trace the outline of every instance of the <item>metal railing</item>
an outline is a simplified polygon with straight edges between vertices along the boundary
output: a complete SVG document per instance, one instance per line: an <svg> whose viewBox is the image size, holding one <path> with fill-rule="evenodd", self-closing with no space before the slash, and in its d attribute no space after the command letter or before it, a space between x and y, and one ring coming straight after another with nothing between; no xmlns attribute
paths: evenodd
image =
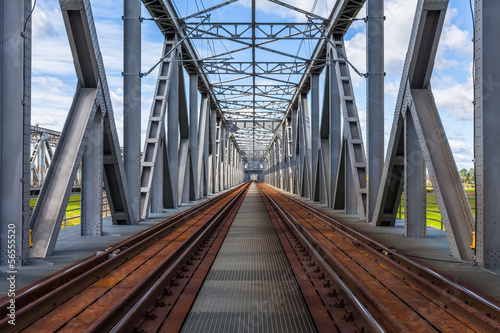
<svg viewBox="0 0 500 333"><path fill-rule="evenodd" d="M444 231L444 226L443 222L440 217L439 219L438 219L431 217L430 218L428 213L432 213L437 214L441 217L439 210L435 210L426 208L426 219L427 223L425 223L429 226L434 227L433 223L429 223L429 221L438 222L440 225L440 229ZM397 218L400 219L404 219L405 212L404 211L405 199L403 194L397 213ZM428 198L430 197L435 199L435 197L434 193L427 193L426 204L427 208L430 204L438 206L436 201L430 201ZM474 218L476 214L475 203L475 199L472 205L471 201L468 196L467 196L471 205L471 206L472 211Z"/></svg>
<svg viewBox="0 0 500 333"><path fill-rule="evenodd" d="M80 224L81 218L81 186L73 186L72 193L66 209L61 228L66 228L68 224L72 225L76 225ZM107 217L111 216L110 210L109 203L106 196L106 192L102 191L102 217ZM40 189L38 188L32 188L30 191L30 210L32 213L39 195Z"/></svg>

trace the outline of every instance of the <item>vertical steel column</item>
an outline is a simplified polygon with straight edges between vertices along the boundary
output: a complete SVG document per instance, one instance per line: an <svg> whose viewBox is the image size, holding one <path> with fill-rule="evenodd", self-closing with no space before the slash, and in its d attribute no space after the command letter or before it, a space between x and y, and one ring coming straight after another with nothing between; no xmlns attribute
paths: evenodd
<svg viewBox="0 0 500 333"><path fill-rule="evenodd" d="M153 177L151 187L151 202L150 209L151 213L163 213L165 197L165 190L164 185L165 169L169 166L164 164L164 157L165 143L162 135L158 142L156 157L155 161Z"/></svg>
<svg viewBox="0 0 500 333"><path fill-rule="evenodd" d="M328 109L325 110L329 116L325 119L322 119L323 124L325 124L325 131L322 130L322 140L328 140L328 151L329 159L330 168L324 171L328 174L329 181L328 186L329 201L328 204L330 208L335 208L336 188L339 186L345 186L344 179L339 176L339 172L341 160L342 146L341 105L338 83L337 73L335 69L335 64L333 61L333 48L329 47L327 58L329 61L327 67L325 82L325 100L327 100Z"/></svg>
<svg viewBox="0 0 500 333"><path fill-rule="evenodd" d="M211 107L209 101L210 111L210 143L210 165L211 169L210 173L210 187L209 194L213 194L219 191L217 187L218 183L217 178L217 141L216 143L217 138L216 109Z"/></svg>
<svg viewBox="0 0 500 333"><path fill-rule="evenodd" d="M407 111L405 119L405 148L404 152L405 164L404 174L405 194L405 237L426 237L426 171L424 159L419 143L417 133L410 112Z"/></svg>
<svg viewBox="0 0 500 333"><path fill-rule="evenodd" d="M292 178L292 188L290 192L294 194L299 194L298 187L299 178L298 173L297 157L298 133L298 111L295 107L292 110L292 148L291 152Z"/></svg>
<svg viewBox="0 0 500 333"><path fill-rule="evenodd" d="M377 199L384 162L384 0L367 0L367 71L368 75L367 80L367 153L368 162L367 165L368 183L367 188L368 192L367 199L367 222L372 221Z"/></svg>
<svg viewBox="0 0 500 333"><path fill-rule="evenodd" d="M345 164L345 210L346 214L357 214L358 212L357 201L357 197L355 192L354 175L352 165L352 160L351 160L349 148L347 147L348 143L348 139L344 137L344 148L345 156L344 160Z"/></svg>
<svg viewBox="0 0 500 333"><path fill-rule="evenodd" d="M198 158L198 120L199 116L198 99L198 73L189 73L189 137L190 153L192 172L192 177L194 189L194 200L199 200L200 185L200 181L198 171L198 166L201 161Z"/></svg>
<svg viewBox="0 0 500 333"><path fill-rule="evenodd" d="M29 243L29 225L30 211L29 207L30 167L30 138L31 132L30 123L31 112L31 21L30 17L31 5L31 0L0 1L0 133L0 195L1 199L0 208L0 265L12 268L22 265L28 259ZM9 242L15 234L15 247Z"/></svg>
<svg viewBox="0 0 500 333"><path fill-rule="evenodd" d="M82 162L82 182L81 205L81 236L102 236L102 210L103 174L103 147L102 143L103 129L102 113L98 109L88 134L90 139L87 143L84 152Z"/></svg>
<svg viewBox="0 0 500 333"><path fill-rule="evenodd" d="M220 127L221 131L221 141L220 139L221 145L220 168L221 184L220 189L223 190L227 189L227 175L226 152L227 146L226 148L227 143L226 134L227 131L225 127L222 123L222 120L221 123Z"/></svg>
<svg viewBox="0 0 500 333"><path fill-rule="evenodd" d="M124 90L123 94L124 102L123 110L124 134L123 148L124 164L128 188L130 203L132 207L134 223L140 220L140 175L141 131L141 80L140 76L141 64L141 4L140 0L124 0L124 67L123 78Z"/></svg>
<svg viewBox="0 0 500 333"><path fill-rule="evenodd" d="M475 165L476 187L476 216L477 220L476 233L476 259L483 267L500 268L500 225L498 221L500 214L500 206L498 202L498 190L500 186L500 156L498 149L500 142L500 114L499 110L500 100L499 84L500 80L500 67L498 63L498 55L500 51L500 41L497 34L500 29L500 7L497 0L475 1L475 60L474 64L475 76Z"/></svg>
<svg viewBox="0 0 500 333"><path fill-rule="evenodd" d="M320 73L313 73L311 76L311 121L310 125L311 137L311 157L312 161L311 168L311 179L312 183L311 190L311 200L314 201L319 202L319 191L320 183L318 157L319 159L320 135L320 128L319 85L319 81Z"/></svg>
<svg viewBox="0 0 500 333"><path fill-rule="evenodd" d="M170 84L170 90L168 95L167 118L167 131L166 135L167 139L167 154L169 161L169 172L172 184L172 190L173 208L177 208L179 204L179 197L182 193L179 189L179 182L183 180L179 180L179 117L180 101L179 93L180 95L179 78L182 73L178 73L183 69L174 62L169 65L172 67L172 75ZM178 59L181 57L173 57L173 59ZM176 50L172 52L179 52Z"/></svg>

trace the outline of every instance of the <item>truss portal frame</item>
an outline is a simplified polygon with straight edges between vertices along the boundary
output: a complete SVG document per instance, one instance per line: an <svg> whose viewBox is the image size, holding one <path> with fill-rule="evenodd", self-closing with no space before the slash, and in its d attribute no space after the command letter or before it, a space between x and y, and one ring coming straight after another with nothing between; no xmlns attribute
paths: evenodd
<svg viewBox="0 0 500 333"><path fill-rule="evenodd" d="M407 237L425 236L425 213L423 204L425 192L425 167L426 165L433 186L441 216L453 256L466 260L474 260L474 253L471 248L474 226L472 212L465 193L434 99L430 85L430 81L434 61L448 3L447 0L436 1L420 0L418 4L398 96L393 124L376 207L374 215L374 224L379 226L394 225L404 183L407 204L406 233Z"/></svg>
<svg viewBox="0 0 500 333"><path fill-rule="evenodd" d="M75 177L81 162L83 171L82 198L82 235L100 235L102 230L101 197L103 182L106 191L114 224L131 224L133 213L128 200L123 161L121 156L108 87L89 0L70 1L60 0L61 8L73 55L78 82L74 99L63 129L59 143L31 219L33 246L30 250L31 257L42 258L53 252Z"/></svg>

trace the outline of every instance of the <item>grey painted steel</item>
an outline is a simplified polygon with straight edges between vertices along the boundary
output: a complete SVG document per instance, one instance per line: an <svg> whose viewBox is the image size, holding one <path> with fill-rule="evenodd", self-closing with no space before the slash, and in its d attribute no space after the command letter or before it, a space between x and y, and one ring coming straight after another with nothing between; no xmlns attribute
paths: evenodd
<svg viewBox="0 0 500 333"><path fill-rule="evenodd" d="M372 221L377 199L384 162L384 0L367 0L367 25L366 29L367 49L367 81L366 85L367 89L366 107L367 113L367 157L368 161L367 166L368 181L367 188L368 193L367 198L367 220Z"/></svg>
<svg viewBox="0 0 500 333"><path fill-rule="evenodd" d="M123 111L124 115L123 119L124 125L123 129L124 133L123 152L125 169L129 192L130 203L133 211L133 223L140 221L140 167L141 141L141 80L140 76L141 66L141 5L140 0L124 0L124 60L123 83Z"/></svg>
<svg viewBox="0 0 500 333"><path fill-rule="evenodd" d="M150 192L151 201L150 204L150 213L163 213L165 205L166 197L165 193L168 191L169 186L164 186L164 182L166 177L168 173L166 169L168 167L168 163L164 163L165 159L165 139L163 134L160 138L157 149L155 164L153 172L152 181ZM164 132L163 128L160 132Z"/></svg>
<svg viewBox="0 0 500 333"><path fill-rule="evenodd" d="M178 149L178 163L174 165L170 164L172 176L178 178L178 206L184 202L188 202L194 199L193 176L193 170L190 166L191 164L189 139L190 141L189 118L189 111L187 101L183 68L179 65L177 69L177 76L178 80L173 82L177 85L176 91L178 91L177 98L178 111L174 117L172 117L173 110L170 110L171 105L169 101L169 115L168 128L169 138L168 142L173 154L174 149ZM179 144L175 146L175 140L171 140L175 133ZM177 118L177 123L172 122Z"/></svg>
<svg viewBox="0 0 500 333"><path fill-rule="evenodd" d="M406 110L404 120L404 131L405 135L404 150L404 162L405 206L405 237L426 237L427 225L426 214L427 210L426 205L427 201L426 182L426 169L423 155L419 145L418 138L413 121L410 113Z"/></svg>
<svg viewBox="0 0 500 333"><path fill-rule="evenodd" d="M254 183L250 189L224 241L182 328L183 332L316 332L315 327L282 247Z"/></svg>
<svg viewBox="0 0 500 333"><path fill-rule="evenodd" d="M340 97L337 74L334 63L328 63L325 74L325 83L324 94L323 113L321 119L321 128L320 132L321 144L321 149L323 160L324 179L323 183L325 187L326 203L330 208L334 208L334 204L336 196L336 189L345 185L339 178L339 173L341 154L342 139L341 120L341 108ZM332 59L334 49L329 44L327 56L327 59Z"/></svg>
<svg viewBox="0 0 500 333"><path fill-rule="evenodd" d="M400 158L404 153L403 112L409 111L423 156L433 186L441 216L453 256L466 260L472 260L474 255L470 247L472 243L472 233L474 229L472 212L469 204L442 124L437 109L430 87L430 80L439 39L441 32L448 1L428 1L420 0L417 5L417 9L397 102L394 120L375 213L375 225L394 225L395 213L400 200L403 165ZM418 192L422 185L417 181L408 181L407 186L416 184L417 189L408 189L413 193ZM420 172L416 172L417 179L421 177Z"/></svg>
<svg viewBox="0 0 500 333"><path fill-rule="evenodd" d="M81 164L82 166L81 211L81 236L102 236L102 205L103 183L103 169L102 116L101 112L97 111L90 126L89 133L89 139L86 144Z"/></svg>
<svg viewBox="0 0 500 333"><path fill-rule="evenodd" d="M201 165L202 161L200 158L198 150L199 146L198 129L199 121L201 118L201 113L198 106L198 91L197 87L198 83L198 73L189 73L189 93L188 91L189 99L189 138L190 154L192 178L194 187L193 200L198 200L200 197L200 179L201 173L199 169Z"/></svg>
<svg viewBox="0 0 500 333"><path fill-rule="evenodd" d="M196 153L197 155L198 165L196 169L197 189L197 197L200 198L208 195L208 191L209 183L208 179L209 175L209 150L208 152L209 144L209 120L210 106L208 96L205 92L201 97L201 107L199 113L199 123L198 127L199 131L194 135L198 135L198 145Z"/></svg>
<svg viewBox="0 0 500 333"><path fill-rule="evenodd" d="M311 200L319 202L320 200L320 172L319 167L320 163L319 159L320 139L320 118L319 77L319 73L313 73L311 76L311 124L310 122L311 130L311 172Z"/></svg>
<svg viewBox="0 0 500 333"><path fill-rule="evenodd" d="M85 146L90 139L90 133L93 126L94 118L99 109L103 116L103 166L104 183L114 224L130 224L132 215L127 195L128 190L126 181L124 177L124 167L119 148L118 140L107 82L89 0L73 1L66 1L60 0L60 4L72 52L78 79L77 91L63 129L60 140L32 216L32 239L34 244L30 251L31 257L44 257L53 251L63 217L78 168L81 162Z"/></svg>
<svg viewBox="0 0 500 333"><path fill-rule="evenodd" d="M169 102L176 100L177 91L175 89L176 85L173 83L176 79L176 66L174 61L178 58L178 51L173 51L166 59L165 57L160 65L155 93L152 104L146 134L145 144L141 160L141 218L146 219L151 201L151 190L153 185L153 179L156 180L154 184L162 186L162 189L155 189L155 200L161 200L161 202L155 201L153 206L156 213L164 208L176 208L174 179L169 172L170 163L174 163L174 156L170 156L166 151L165 125L166 109L170 110L175 108L175 104ZM176 41L172 35L164 40L163 56L170 52ZM171 116L169 112L167 119Z"/></svg>
<svg viewBox="0 0 500 333"><path fill-rule="evenodd" d="M344 134L347 139L347 148L346 153L349 158L348 164L351 165L347 175L352 174L352 178L354 187L354 193L359 215L361 220L367 219L367 213L366 209L367 205L367 180L366 159L359 117L356 102L354 96L354 92L349 69L346 59L344 42L342 35L333 35L333 41L334 49L332 53L334 62L340 97L344 124Z"/></svg>
<svg viewBox="0 0 500 333"><path fill-rule="evenodd" d="M209 123L210 129L210 135L209 133L210 141L210 167L211 171L209 172L210 176L210 187L209 194L213 194L218 192L218 159L217 161L218 155L218 142L217 144L218 136L218 132L216 112L215 108L209 108L210 115L210 119Z"/></svg>
<svg viewBox="0 0 500 333"><path fill-rule="evenodd" d="M298 117L299 115L299 142L300 146L299 157L299 165L300 195L310 200L312 189L312 159L311 136L311 132L309 112L308 101L307 95L303 94L300 99Z"/></svg>
<svg viewBox="0 0 500 333"><path fill-rule="evenodd" d="M29 243L30 169L31 68L31 19L27 20L31 10L31 1L0 1L0 199L0 265L14 267L20 266L27 262L29 251ZM15 239L15 245L12 249L12 239Z"/></svg>
<svg viewBox="0 0 500 333"><path fill-rule="evenodd" d="M475 159L477 227L476 232L476 259L484 267L496 268L500 267L500 230L498 222L499 208L497 190L500 186L500 176L498 147L499 143L499 134L498 130L500 122L498 111L500 96L498 89L498 83L500 79L500 68L496 57L499 53L500 47L498 36L500 9L497 2L489 0L475 1L475 61L474 65L475 75Z"/></svg>

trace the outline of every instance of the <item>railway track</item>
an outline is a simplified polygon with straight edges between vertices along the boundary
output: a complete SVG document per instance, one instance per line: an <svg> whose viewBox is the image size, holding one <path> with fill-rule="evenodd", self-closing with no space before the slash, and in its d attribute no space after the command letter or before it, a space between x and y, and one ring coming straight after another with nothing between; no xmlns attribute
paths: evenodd
<svg viewBox="0 0 500 333"><path fill-rule="evenodd" d="M248 183L211 199L138 234L20 291L16 298L16 327L7 324L6 314L8 299L0 299L0 310L4 319L0 322L0 331L47 332L174 332L180 331L249 187ZM500 332L500 308L495 301L481 296L355 231L305 204L271 187L258 183L259 191L295 276L318 332Z"/></svg>
<svg viewBox="0 0 500 333"><path fill-rule="evenodd" d="M17 331L32 332L81 332L85 331L104 332L112 330L119 320L126 321L127 315L122 319L124 312L139 323L137 327L128 326L127 331L141 331L140 326L141 321L153 322L158 316L148 307L152 300L153 307L160 308L163 312L171 310L188 281L193 281L192 276L198 265L202 266L198 272L210 266L209 260L201 261L215 255L223 237L217 237L228 228L249 187L247 183L194 207L107 249L102 253L88 258L20 291L16 297L16 326L8 325L6 312L9 299L5 298L0 301L1 316L0 331L5 332ZM156 294L151 297L153 291L159 291L160 297ZM194 281L201 285L202 280Z"/></svg>
<svg viewBox="0 0 500 333"><path fill-rule="evenodd" d="M292 247L302 267L318 291L333 322L338 331L371 331L384 330L389 332L500 332L500 308L497 302L478 295L463 286L459 285L412 261L398 253L366 237L305 204L266 185L259 184L259 188L278 231L287 236L287 241ZM373 326L370 319L379 324L379 327ZM349 292L340 285L345 284Z"/></svg>

